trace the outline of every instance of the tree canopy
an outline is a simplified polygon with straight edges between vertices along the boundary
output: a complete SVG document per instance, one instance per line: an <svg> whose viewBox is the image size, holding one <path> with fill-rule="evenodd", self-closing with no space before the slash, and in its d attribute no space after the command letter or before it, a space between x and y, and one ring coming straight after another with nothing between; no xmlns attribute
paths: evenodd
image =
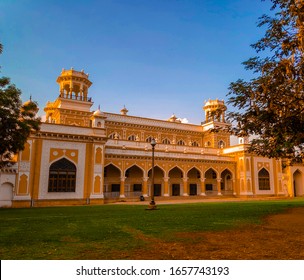
<svg viewBox="0 0 304 280"><path fill-rule="evenodd" d="M258 55L243 62L246 70L253 71L253 77L250 81L238 80L230 84L228 96L229 96L228 104L235 106L236 112L231 112L227 115L234 124L231 129L233 134L241 137L253 135L258 136L251 141L249 152L272 158L286 158L293 162L302 160L304 156L304 0L271 0L273 16L263 15L259 18L258 27L267 27L264 35L259 41L252 45Z"/></svg>
<svg viewBox="0 0 304 280"><path fill-rule="evenodd" d="M15 85L10 83L10 79L6 77L0 77L0 168L9 163L13 155L19 151L24 149L24 146L31 132L38 131L40 124L40 118L36 116L38 109L37 103L33 102L31 100L22 104L21 99L21 92ZM0 55L4 46L0 44Z"/></svg>

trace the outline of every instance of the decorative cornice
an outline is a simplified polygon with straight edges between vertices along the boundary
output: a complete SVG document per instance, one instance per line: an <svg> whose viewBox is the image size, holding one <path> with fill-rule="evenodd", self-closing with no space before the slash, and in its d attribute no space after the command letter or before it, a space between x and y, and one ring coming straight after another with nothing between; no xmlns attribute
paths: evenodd
<svg viewBox="0 0 304 280"><path fill-rule="evenodd" d="M235 159L232 157L226 157L214 155L198 154L191 153L193 154L187 154L175 152L165 152L161 151L155 153L155 158L175 160L183 159L189 161L193 160L196 161L209 160L213 162L235 162ZM138 157L136 156L151 158L151 150L147 151L141 150L116 149L115 149L106 147L105 154L108 155L117 155L118 157L133 156Z"/></svg>
<svg viewBox="0 0 304 280"><path fill-rule="evenodd" d="M105 114L107 118L107 121L119 124L119 123L123 123L125 125L129 124L136 125L141 125L149 127L156 127L158 130L163 129L163 130L168 129L184 131L201 133L203 128L199 125L180 123L166 121L141 117L132 116L115 114L106 112Z"/></svg>
<svg viewBox="0 0 304 280"><path fill-rule="evenodd" d="M106 120L106 126L109 125L118 127L129 128L133 128L137 129L146 130L157 132L176 133L184 134L187 133L187 135L194 135L198 137L201 137L202 135L202 131L197 132L199 131L184 130L176 128L171 128L159 126L153 126L145 124L125 123L124 122L112 121Z"/></svg>
<svg viewBox="0 0 304 280"><path fill-rule="evenodd" d="M30 138L37 138L46 139L50 140L50 139L54 140L63 141L67 141L67 140L79 142L98 142L104 144L106 143L107 138L105 137L100 137L91 135L87 135L67 134L63 133L43 132L39 132L30 136L32 137Z"/></svg>
<svg viewBox="0 0 304 280"><path fill-rule="evenodd" d="M236 165L236 162L230 161L217 160L201 159L178 158L173 160L176 162L185 162L190 163L188 162L194 163L207 164L205 163L219 164L224 165L222 164L228 165L226 164L232 165ZM105 159L108 160L112 159L127 160L142 160L149 161L151 160L151 156L130 155L121 155L109 154L105 153ZM163 157L159 157L155 156L155 161L168 161L172 162L172 158Z"/></svg>
<svg viewBox="0 0 304 280"><path fill-rule="evenodd" d="M105 133L105 129L87 127L83 127L59 124L43 123L40 131L30 136L33 138L52 139L65 141L70 140L68 141L87 142L100 142L104 144L107 140Z"/></svg>

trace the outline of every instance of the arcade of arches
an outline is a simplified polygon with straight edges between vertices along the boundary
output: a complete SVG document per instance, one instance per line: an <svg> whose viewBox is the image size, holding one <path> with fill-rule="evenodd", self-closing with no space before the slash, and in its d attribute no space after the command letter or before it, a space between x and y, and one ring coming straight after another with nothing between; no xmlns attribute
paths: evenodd
<svg viewBox="0 0 304 280"><path fill-rule="evenodd" d="M231 195L235 194L234 185L234 177L233 172L226 168L220 172L215 168L211 167L204 171L198 167L182 168L184 167L175 166L167 169L156 165L154 168L154 196L195 196L199 195L203 196L208 195ZM104 169L104 194L106 198L115 197L136 197L142 195L145 197L150 196L151 182L151 167L146 169L134 164L123 171L113 163L108 163Z"/></svg>

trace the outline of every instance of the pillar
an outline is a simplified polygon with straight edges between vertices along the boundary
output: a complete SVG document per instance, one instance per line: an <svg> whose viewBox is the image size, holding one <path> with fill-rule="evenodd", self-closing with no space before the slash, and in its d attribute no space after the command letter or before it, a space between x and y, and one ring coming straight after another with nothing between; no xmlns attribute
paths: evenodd
<svg viewBox="0 0 304 280"><path fill-rule="evenodd" d="M70 90L69 94L69 98L72 99L73 86L73 82L71 79L70 84L70 89L68 90Z"/></svg>
<svg viewBox="0 0 304 280"><path fill-rule="evenodd" d="M120 198L125 198L125 181L126 177L121 177L120 188Z"/></svg>
<svg viewBox="0 0 304 280"><path fill-rule="evenodd" d="M148 181L149 177L143 177L143 192L142 192L144 197L148 197Z"/></svg>
<svg viewBox="0 0 304 280"><path fill-rule="evenodd" d="M60 97L64 97L64 92L63 83L60 83Z"/></svg>
<svg viewBox="0 0 304 280"><path fill-rule="evenodd" d="M165 177L163 178L164 182L164 195L165 197L169 197L170 196L169 193L169 177Z"/></svg>
<svg viewBox="0 0 304 280"><path fill-rule="evenodd" d="M79 98L82 102L83 98L83 85L81 82L80 89Z"/></svg>
<svg viewBox="0 0 304 280"><path fill-rule="evenodd" d="M184 177L183 180L183 196L189 196L188 185L188 177Z"/></svg>
<svg viewBox="0 0 304 280"><path fill-rule="evenodd" d="M200 196L206 196L205 189L206 189L205 186L205 182L206 178L201 178L200 182L201 180L201 191Z"/></svg>
<svg viewBox="0 0 304 280"><path fill-rule="evenodd" d="M235 179L232 179L232 187L233 195L237 195L236 188Z"/></svg>
<svg viewBox="0 0 304 280"><path fill-rule="evenodd" d="M101 179L101 190L100 194L103 199L104 197L104 174L102 174ZM103 170L103 167L102 168Z"/></svg>
<svg viewBox="0 0 304 280"><path fill-rule="evenodd" d="M221 179L217 179L217 185L218 195L222 195L221 190Z"/></svg>

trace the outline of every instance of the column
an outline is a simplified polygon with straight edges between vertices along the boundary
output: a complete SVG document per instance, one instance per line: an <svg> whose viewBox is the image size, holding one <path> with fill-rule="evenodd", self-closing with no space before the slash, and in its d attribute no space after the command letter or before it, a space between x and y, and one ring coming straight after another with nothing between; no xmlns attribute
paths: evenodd
<svg viewBox="0 0 304 280"><path fill-rule="evenodd" d="M202 178L200 179L201 183L201 191L200 196L206 196L205 189L206 189L205 184L205 182L206 178Z"/></svg>
<svg viewBox="0 0 304 280"><path fill-rule="evenodd" d="M183 180L183 196L189 196L188 185L188 177L184 177Z"/></svg>
<svg viewBox="0 0 304 280"><path fill-rule="evenodd" d="M60 97L64 97L64 94L63 83L60 83Z"/></svg>
<svg viewBox="0 0 304 280"><path fill-rule="evenodd" d="M94 174L94 148L93 143L89 142L86 145L85 167L84 174L84 188L83 197L86 201L87 204L90 204L90 198L92 191L92 190L94 187L94 180L93 182Z"/></svg>
<svg viewBox="0 0 304 280"><path fill-rule="evenodd" d="M83 101L88 101L87 98L87 88L84 88L83 91Z"/></svg>
<svg viewBox="0 0 304 280"><path fill-rule="evenodd" d="M101 182L101 193L100 194L101 198L104 198L104 174L102 171ZM102 170L104 170L103 164L102 166Z"/></svg>
<svg viewBox="0 0 304 280"><path fill-rule="evenodd" d="M82 102L83 98L83 85L81 82L80 89L80 94L79 98Z"/></svg>
<svg viewBox="0 0 304 280"><path fill-rule="evenodd" d="M221 196L222 195L221 190L221 179L217 179L217 185L218 195Z"/></svg>
<svg viewBox="0 0 304 280"><path fill-rule="evenodd" d="M126 177L121 177L120 188L120 198L125 198L125 181Z"/></svg>
<svg viewBox="0 0 304 280"><path fill-rule="evenodd" d="M233 195L237 195L235 183L235 179L232 179L232 187Z"/></svg>
<svg viewBox="0 0 304 280"><path fill-rule="evenodd" d="M144 197L148 197L148 181L149 177L143 177L143 190L142 192Z"/></svg>
<svg viewBox="0 0 304 280"><path fill-rule="evenodd" d="M69 98L72 99L73 85L72 79L70 82L70 89L68 90L70 90L69 94Z"/></svg>
<svg viewBox="0 0 304 280"><path fill-rule="evenodd" d="M169 193L169 177L165 177L163 178L164 182L164 195L165 197L169 197L170 196Z"/></svg>

